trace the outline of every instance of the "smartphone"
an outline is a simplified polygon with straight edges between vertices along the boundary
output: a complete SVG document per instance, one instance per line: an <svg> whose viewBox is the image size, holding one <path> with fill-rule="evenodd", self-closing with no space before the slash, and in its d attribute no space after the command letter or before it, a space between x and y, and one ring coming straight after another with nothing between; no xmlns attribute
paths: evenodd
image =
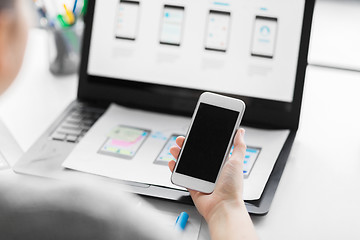
<svg viewBox="0 0 360 240"><path fill-rule="evenodd" d="M273 58L275 53L275 49L277 32L277 18L261 16L256 16L254 25L253 34L252 47L251 54L252 56L268 58Z"/></svg>
<svg viewBox="0 0 360 240"><path fill-rule="evenodd" d="M230 31L230 12L226 12L220 11L210 10L208 17L207 30L205 38L205 49L208 50L226 52L228 43L228 38Z"/></svg>
<svg viewBox="0 0 360 240"><path fill-rule="evenodd" d="M176 46L180 46L181 42L183 28L184 14L185 9L181 6L165 5L163 9L160 34L160 44L172 45Z"/></svg>
<svg viewBox="0 0 360 240"><path fill-rule="evenodd" d="M176 145L176 138L181 135L175 134L173 134L168 140L163 148L154 162L154 164L166 165L166 167L171 160L176 160L172 155L170 152L170 149L171 147Z"/></svg>
<svg viewBox="0 0 360 240"><path fill-rule="evenodd" d="M143 143L150 134L150 130L143 129L132 127L120 125L113 129L108 135L104 143L99 150L98 153L108 155L125 159L132 159L135 155Z"/></svg>
<svg viewBox="0 0 360 240"><path fill-rule="evenodd" d="M119 39L134 40L136 39L137 31L138 27L139 13L139 9L140 3L137 1L120 0L117 7L116 17L115 30L115 38Z"/></svg>
<svg viewBox="0 0 360 240"><path fill-rule="evenodd" d="M229 156L230 150L233 143L233 139L239 126L245 110L245 106L244 102L238 99L227 97L221 95L205 92L200 97L193 115L192 120L173 172L171 178L172 183L176 185L206 193L210 193L214 190L219 174L224 163Z"/></svg>

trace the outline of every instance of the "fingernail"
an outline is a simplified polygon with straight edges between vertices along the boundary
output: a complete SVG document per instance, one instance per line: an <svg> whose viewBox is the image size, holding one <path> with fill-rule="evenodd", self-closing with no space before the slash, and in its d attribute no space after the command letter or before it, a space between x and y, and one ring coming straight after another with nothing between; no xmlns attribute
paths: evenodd
<svg viewBox="0 0 360 240"><path fill-rule="evenodd" d="M242 131L241 132L241 136L244 136L245 134L245 129L241 129Z"/></svg>

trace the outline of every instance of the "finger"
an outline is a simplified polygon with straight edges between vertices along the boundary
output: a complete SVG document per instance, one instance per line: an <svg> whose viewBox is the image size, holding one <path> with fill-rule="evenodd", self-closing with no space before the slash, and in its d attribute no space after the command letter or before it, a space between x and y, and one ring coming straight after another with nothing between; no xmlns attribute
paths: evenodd
<svg viewBox="0 0 360 240"><path fill-rule="evenodd" d="M187 189L189 192L194 202L195 201L196 201L198 197L198 193L200 192L191 189Z"/></svg>
<svg viewBox="0 0 360 240"><path fill-rule="evenodd" d="M170 149L170 153L172 154L175 159L179 159L178 158L180 152L180 148L176 146L172 146Z"/></svg>
<svg viewBox="0 0 360 240"><path fill-rule="evenodd" d="M185 138L186 137L180 136L178 138L177 136L176 143L180 148L181 148L184 142Z"/></svg>
<svg viewBox="0 0 360 240"><path fill-rule="evenodd" d="M209 194L202 193L195 190L189 189L187 189L189 192L191 196L191 199L192 197L194 203L197 203L200 197L204 195L208 195Z"/></svg>
<svg viewBox="0 0 360 240"><path fill-rule="evenodd" d="M246 145L244 139L245 130L242 128L238 130L234 139L234 147L232 155L230 159L238 160L243 161L246 151Z"/></svg>
<svg viewBox="0 0 360 240"><path fill-rule="evenodd" d="M171 160L168 164L170 171L173 172L175 167L175 161Z"/></svg>

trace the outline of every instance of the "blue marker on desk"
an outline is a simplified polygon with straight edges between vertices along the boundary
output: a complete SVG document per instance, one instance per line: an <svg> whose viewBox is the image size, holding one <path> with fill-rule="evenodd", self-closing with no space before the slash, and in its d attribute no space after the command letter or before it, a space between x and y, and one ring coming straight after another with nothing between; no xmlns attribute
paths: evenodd
<svg viewBox="0 0 360 240"><path fill-rule="evenodd" d="M189 217L188 213L184 212L181 212L176 221L175 225L175 229L182 231L184 231L185 228Z"/></svg>

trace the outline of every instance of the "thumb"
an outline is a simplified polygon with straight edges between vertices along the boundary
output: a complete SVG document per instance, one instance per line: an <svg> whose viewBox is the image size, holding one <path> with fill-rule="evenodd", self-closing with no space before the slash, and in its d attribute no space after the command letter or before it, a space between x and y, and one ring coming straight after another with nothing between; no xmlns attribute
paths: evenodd
<svg viewBox="0 0 360 240"><path fill-rule="evenodd" d="M242 162L243 162L244 156L245 158L246 148L245 139L244 141L245 130L242 128L240 128L237 132L234 139L234 147L232 155L230 159L238 160Z"/></svg>

